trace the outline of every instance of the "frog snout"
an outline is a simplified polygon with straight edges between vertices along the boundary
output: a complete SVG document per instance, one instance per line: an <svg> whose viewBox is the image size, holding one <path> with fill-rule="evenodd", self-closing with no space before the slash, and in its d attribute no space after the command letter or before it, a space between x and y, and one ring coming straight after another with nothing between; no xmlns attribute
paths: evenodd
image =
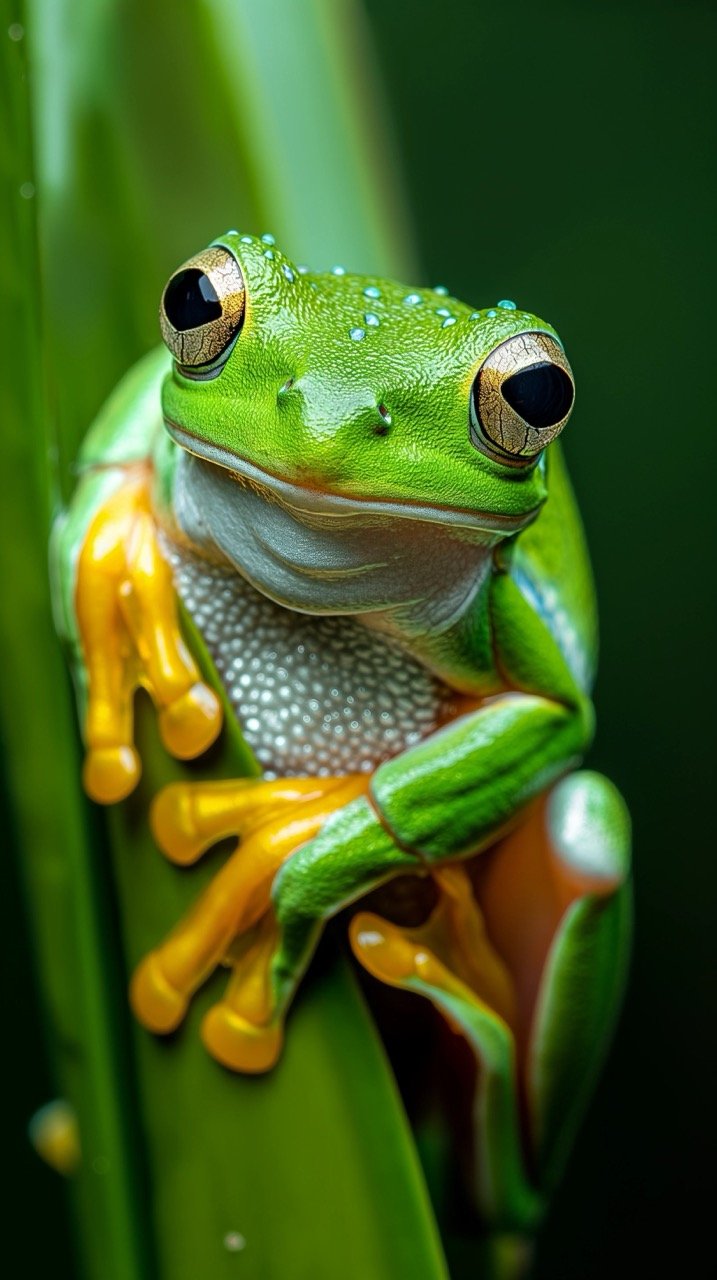
<svg viewBox="0 0 717 1280"><path fill-rule="evenodd" d="M471 439L479 449L501 459L528 462L559 434L567 423L574 401L574 383L570 366L560 345L551 336L541 333L522 333L501 343L485 359L474 380L471 397Z"/></svg>

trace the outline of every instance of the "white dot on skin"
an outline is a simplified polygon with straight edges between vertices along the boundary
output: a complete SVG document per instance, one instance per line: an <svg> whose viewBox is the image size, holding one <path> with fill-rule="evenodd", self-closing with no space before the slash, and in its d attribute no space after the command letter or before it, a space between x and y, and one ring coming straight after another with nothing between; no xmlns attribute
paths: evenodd
<svg viewBox="0 0 717 1280"><path fill-rule="evenodd" d="M19 191L22 198L28 200L33 198L35 194L35 188L33 183L28 181L23 183L20 187Z"/></svg>
<svg viewBox="0 0 717 1280"><path fill-rule="evenodd" d="M22 40L24 36L24 27L19 23L12 23L8 29L8 37L14 42L18 42Z"/></svg>
<svg viewBox="0 0 717 1280"><path fill-rule="evenodd" d="M227 1251L234 1252L242 1251L246 1246L246 1240L241 1233L234 1231L230 1231L225 1235L223 1243Z"/></svg>

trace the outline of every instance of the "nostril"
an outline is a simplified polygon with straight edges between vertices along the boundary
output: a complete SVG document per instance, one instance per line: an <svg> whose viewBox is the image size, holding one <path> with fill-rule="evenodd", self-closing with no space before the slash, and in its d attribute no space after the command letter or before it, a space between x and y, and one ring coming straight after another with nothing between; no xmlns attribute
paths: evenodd
<svg viewBox="0 0 717 1280"><path fill-rule="evenodd" d="M566 417L572 407L574 396L573 384L567 373L557 365L546 361L521 370L503 381L501 388L501 394L510 407L528 424L538 430L556 425Z"/></svg>

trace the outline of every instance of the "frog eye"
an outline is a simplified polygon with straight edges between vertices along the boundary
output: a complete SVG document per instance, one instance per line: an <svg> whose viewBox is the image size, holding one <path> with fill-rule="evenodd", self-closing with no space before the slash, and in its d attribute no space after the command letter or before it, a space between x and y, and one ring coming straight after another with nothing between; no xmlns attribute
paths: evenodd
<svg viewBox="0 0 717 1280"><path fill-rule="evenodd" d="M165 288L160 305L160 325L164 341L177 362L188 367L204 366L217 359L228 347L240 329L244 318L245 288L242 273L234 257L225 248L214 246L203 251L184 264L173 274Z"/></svg>
<svg viewBox="0 0 717 1280"><path fill-rule="evenodd" d="M543 333L522 333L503 342L492 351L481 366L472 386L470 406L471 440L479 449L503 460L528 462L558 435L566 424L574 402L574 385L571 369L562 349L554 339Z"/></svg>

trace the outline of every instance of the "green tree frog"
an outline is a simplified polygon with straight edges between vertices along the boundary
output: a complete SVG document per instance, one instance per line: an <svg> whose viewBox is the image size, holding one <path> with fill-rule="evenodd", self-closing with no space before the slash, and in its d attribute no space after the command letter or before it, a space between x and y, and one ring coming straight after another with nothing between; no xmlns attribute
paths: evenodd
<svg viewBox="0 0 717 1280"><path fill-rule="evenodd" d="M433 895L425 920L411 929L362 905L349 926L354 953L376 978L426 995L469 1040L482 1064L484 1197L529 1220L534 1187L521 1165L520 1111L528 1110L534 1166L551 1156L578 1107L619 994L625 911L615 912L628 861L628 821L613 784L593 772L574 772L591 740L596 628L592 583L581 527L556 439L570 418L574 395L572 371L553 327L507 300L477 311L437 288L417 288L343 271L311 274L283 254L272 238L230 231L178 269L164 289L159 316L165 346L134 367L102 410L82 449L77 495L55 530L54 557L58 622L74 653L86 746L85 788L100 803L118 802L134 788L141 766L133 740L132 695L142 685L155 701L164 745L180 759L201 755L221 731L222 711L182 635L177 597L199 631L262 776L172 784L155 797L150 821L161 850L179 865L192 863L221 838L236 836L237 846L184 920L143 961L132 980L131 1001L139 1020L157 1034L177 1028L195 991L222 962L233 969L225 995L203 1020L202 1039L218 1061L239 1072L266 1072L280 1055L285 1014L327 919L399 875L429 881Z"/></svg>

